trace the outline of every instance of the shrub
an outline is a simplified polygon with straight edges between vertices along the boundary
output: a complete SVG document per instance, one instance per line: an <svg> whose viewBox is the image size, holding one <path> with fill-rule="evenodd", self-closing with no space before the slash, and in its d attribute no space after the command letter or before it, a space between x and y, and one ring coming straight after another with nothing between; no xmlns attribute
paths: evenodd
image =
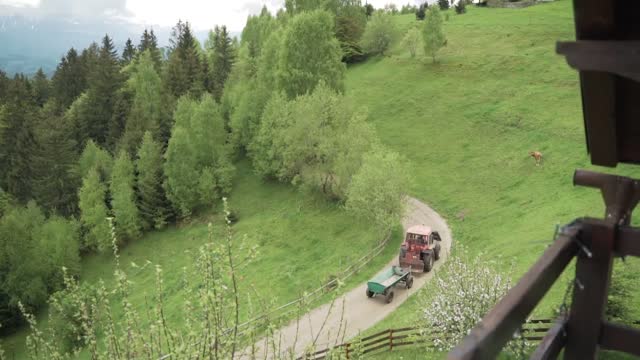
<svg viewBox="0 0 640 360"><path fill-rule="evenodd" d="M454 8L457 14L462 14L466 13L466 1L460 0L455 6L454 4Z"/></svg>
<svg viewBox="0 0 640 360"><path fill-rule="evenodd" d="M434 288L419 299L424 304L420 308L420 326L425 326L424 332L433 331L433 342L436 351L446 352L456 346L470 331L483 316L506 294L511 285L510 275L505 275L493 269L483 256L467 256L464 249L458 248L458 254L447 261L447 268L444 272L436 274ZM527 345L522 338L513 340L506 346L506 351L518 355Z"/></svg>
<svg viewBox="0 0 640 360"><path fill-rule="evenodd" d="M439 6L441 10L446 10L450 8L449 0L438 0L438 6Z"/></svg>

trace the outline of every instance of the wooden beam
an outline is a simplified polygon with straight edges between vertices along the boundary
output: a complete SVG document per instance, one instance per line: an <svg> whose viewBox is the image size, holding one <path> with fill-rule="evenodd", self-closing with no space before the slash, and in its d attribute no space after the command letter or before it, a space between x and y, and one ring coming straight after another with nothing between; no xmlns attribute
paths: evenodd
<svg viewBox="0 0 640 360"><path fill-rule="evenodd" d="M601 331L601 335L598 343L605 349L624 352L630 354L640 357L640 331L637 330L630 327L605 322L602 326Z"/></svg>
<svg viewBox="0 0 640 360"><path fill-rule="evenodd" d="M590 71L611 73L637 81L640 81L640 41L606 41L582 40L581 41L563 42L556 43L556 52L565 56L568 64L573 68L579 71Z"/></svg>
<svg viewBox="0 0 640 360"><path fill-rule="evenodd" d="M640 257L640 228L623 227L618 230L618 237L615 246L615 251L617 255L622 256L633 256Z"/></svg>
<svg viewBox="0 0 640 360"><path fill-rule="evenodd" d="M535 351L530 358L532 360L537 360L556 359L561 350L566 343L566 325L567 323L566 319L558 319L553 327L548 331Z"/></svg>
<svg viewBox="0 0 640 360"><path fill-rule="evenodd" d="M576 264L576 282L574 286L573 297L567 328L568 338L565 353L565 359L586 360L595 359L597 354L597 346L606 303L613 261L613 252L616 230L616 224L612 221L590 219L585 221L582 240L584 244L590 248L591 256L581 253L578 257Z"/></svg>
<svg viewBox="0 0 640 360"><path fill-rule="evenodd" d="M558 237L554 243L549 247L533 266L495 307L494 307L459 345L449 353L448 359L486 359L495 358L505 344L512 338L515 331L521 327L527 317L546 293L579 250L576 241L582 227L578 225L570 228Z"/></svg>

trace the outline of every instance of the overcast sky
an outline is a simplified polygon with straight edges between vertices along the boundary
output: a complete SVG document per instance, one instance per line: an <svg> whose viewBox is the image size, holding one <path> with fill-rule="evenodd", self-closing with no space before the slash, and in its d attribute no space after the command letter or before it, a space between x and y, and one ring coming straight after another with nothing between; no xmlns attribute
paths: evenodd
<svg viewBox="0 0 640 360"><path fill-rule="evenodd" d="M13 8L18 13L22 11L43 16L71 16L77 18L98 18L112 16L131 19L136 23L151 25L173 26L179 19L188 20L198 30L209 29L216 25L226 25L232 31L241 31L249 14L257 14L264 4L273 12L283 5L284 0L0 0L0 5L4 5L4 9ZM368 0L377 8L393 2L398 5L409 3L419 3L419 0Z"/></svg>

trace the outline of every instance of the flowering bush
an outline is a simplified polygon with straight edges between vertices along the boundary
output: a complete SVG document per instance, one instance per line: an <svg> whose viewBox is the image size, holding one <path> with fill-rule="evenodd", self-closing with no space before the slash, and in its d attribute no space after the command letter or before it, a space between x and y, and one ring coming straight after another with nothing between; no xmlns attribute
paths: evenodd
<svg viewBox="0 0 640 360"><path fill-rule="evenodd" d="M510 275L501 274L490 267L488 262L482 256L468 257L462 249L458 249L458 255L449 259L443 272L437 273L434 279L435 287L430 287L428 292L423 292L420 318L424 334L428 333L432 339L435 350L442 352L450 350L460 342L482 318L507 292L511 286ZM524 343L524 338L512 340L506 348L508 352L517 356L523 353L528 344Z"/></svg>

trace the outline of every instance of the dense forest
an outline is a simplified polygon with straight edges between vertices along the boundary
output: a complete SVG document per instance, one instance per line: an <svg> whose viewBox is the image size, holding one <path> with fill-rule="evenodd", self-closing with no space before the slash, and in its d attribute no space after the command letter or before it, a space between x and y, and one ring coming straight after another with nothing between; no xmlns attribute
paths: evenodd
<svg viewBox="0 0 640 360"><path fill-rule="evenodd" d="M216 205L232 189L236 160L249 157L258 176L266 180L290 183L307 191L313 191L382 226L390 227L398 222L403 197L409 178L401 156L381 147L373 128L366 122L367 112L344 98L345 63L359 61L372 53L383 53L392 29L385 28L387 11L377 13L357 0L287 0L285 8L273 16L265 7L259 15L249 17L240 40L231 37L225 26L215 26L204 45L198 42L188 21L175 24L168 49L160 49L153 30L145 30L136 46L130 38L119 52L109 36L83 50L71 48L62 58L50 80L42 70L30 78L19 73L12 78L0 71L0 323L4 332L10 332L22 323L21 306L31 313L46 304L49 295L63 288L65 275L78 276L81 271L81 256L132 243L143 234L185 220Z"/></svg>

